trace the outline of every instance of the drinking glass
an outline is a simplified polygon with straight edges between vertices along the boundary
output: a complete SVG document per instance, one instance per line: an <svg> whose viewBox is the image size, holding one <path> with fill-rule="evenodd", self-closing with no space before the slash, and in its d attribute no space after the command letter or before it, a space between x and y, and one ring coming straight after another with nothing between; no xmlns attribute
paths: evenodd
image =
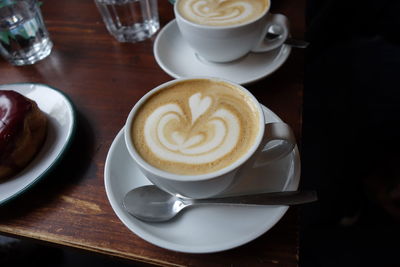
<svg viewBox="0 0 400 267"><path fill-rule="evenodd" d="M119 42L139 42L151 37L152 35L156 33L159 28L159 21L157 0L94 0L102 16L104 22L110 34L114 36Z"/></svg>
<svg viewBox="0 0 400 267"><path fill-rule="evenodd" d="M53 45L49 37L49 35L44 23L38 2L34 0L0 0L0 54L13 65L23 65L32 64L47 57L50 53Z"/></svg>

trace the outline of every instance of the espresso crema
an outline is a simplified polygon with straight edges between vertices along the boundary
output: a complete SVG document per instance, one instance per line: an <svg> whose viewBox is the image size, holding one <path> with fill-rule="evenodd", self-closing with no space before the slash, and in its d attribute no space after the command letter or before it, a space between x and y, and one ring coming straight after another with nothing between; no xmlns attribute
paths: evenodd
<svg viewBox="0 0 400 267"><path fill-rule="evenodd" d="M260 17L269 6L269 0L180 0L178 4L178 12L186 19L197 24L213 26L224 26L237 25L252 21Z"/></svg>
<svg viewBox="0 0 400 267"><path fill-rule="evenodd" d="M159 91L150 97L139 109L133 120L131 132L132 140L135 148L144 160L155 167L172 173L188 175L195 175L209 173L226 167L240 159L253 145L259 132L259 122L260 116L257 106L249 96L238 88L228 83L203 79L196 79L192 80L181 81Z"/></svg>

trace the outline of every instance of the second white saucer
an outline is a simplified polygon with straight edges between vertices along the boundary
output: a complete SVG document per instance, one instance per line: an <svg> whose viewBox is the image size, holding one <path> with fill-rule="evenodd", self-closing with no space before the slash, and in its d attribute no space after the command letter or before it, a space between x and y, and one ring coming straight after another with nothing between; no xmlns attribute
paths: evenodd
<svg viewBox="0 0 400 267"><path fill-rule="evenodd" d="M210 76L222 78L244 85L257 81L269 75L279 68L287 59L291 50L291 46L284 45L277 49L266 53L251 53L235 61L226 63L213 63L200 58L182 37L175 20L172 20L160 31L155 41L153 52L156 60L160 67L167 73L175 78L180 78L194 76Z"/></svg>

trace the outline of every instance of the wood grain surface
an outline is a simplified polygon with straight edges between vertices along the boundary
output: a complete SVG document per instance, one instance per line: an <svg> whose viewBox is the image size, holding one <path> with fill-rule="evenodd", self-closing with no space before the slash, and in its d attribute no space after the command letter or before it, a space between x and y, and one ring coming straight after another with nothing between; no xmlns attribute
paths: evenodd
<svg viewBox="0 0 400 267"><path fill-rule="evenodd" d="M42 241L51 244L72 247L125 259L144 264L167 266L268 266L296 266L298 259L298 229L296 209L291 208L281 221L263 236L241 247L223 252L207 254L188 254L169 251L148 243L129 231L115 215L106 197L104 185L104 165L107 153L114 138L123 125L130 110L138 99L155 86L172 79L157 64L152 53L154 38L140 43L118 43L106 30L93 0L46 1L42 4L42 13L54 44L50 57L31 66L15 67L0 58L0 83L33 82L48 84L65 92L76 106L78 123L75 137L70 148L58 166L50 174L29 190L12 201L0 207L0 234ZM304 50L293 49L286 63L277 71L265 79L247 87L261 102L275 112L294 129L299 143L301 130ZM290 19L292 36L302 39L304 32L304 1L276 0L272 5L272 13L285 13ZM160 0L159 5L161 27L173 19L173 10L167 0Z"/></svg>

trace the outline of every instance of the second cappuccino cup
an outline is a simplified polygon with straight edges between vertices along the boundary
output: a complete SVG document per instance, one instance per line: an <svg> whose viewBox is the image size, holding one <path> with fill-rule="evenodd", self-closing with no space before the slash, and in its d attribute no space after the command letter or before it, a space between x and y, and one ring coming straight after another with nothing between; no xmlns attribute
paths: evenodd
<svg viewBox="0 0 400 267"><path fill-rule="evenodd" d="M266 52L280 47L287 38L289 30L289 23L287 18L283 15L269 13L270 4L270 0L227 0L223 1L201 0L176 0L174 7L174 11L178 27L184 40L193 48L197 55L206 60L214 62L229 62L240 58L251 52ZM268 31L272 27L275 29L279 29L280 35L272 40L265 38Z"/></svg>
<svg viewBox="0 0 400 267"><path fill-rule="evenodd" d="M141 171L151 182L160 188L172 194L192 198L205 198L225 194L234 183L250 178L245 175L247 170L261 165L270 166L273 162L290 153L295 145L295 139L289 126L283 122L277 123L266 123L261 105L250 92L241 86L228 81L215 78L204 78L200 77L174 80L161 85L150 91L137 102L131 111L127 119L124 132L126 145L130 155ZM272 141L279 144L267 148L267 144Z"/></svg>

